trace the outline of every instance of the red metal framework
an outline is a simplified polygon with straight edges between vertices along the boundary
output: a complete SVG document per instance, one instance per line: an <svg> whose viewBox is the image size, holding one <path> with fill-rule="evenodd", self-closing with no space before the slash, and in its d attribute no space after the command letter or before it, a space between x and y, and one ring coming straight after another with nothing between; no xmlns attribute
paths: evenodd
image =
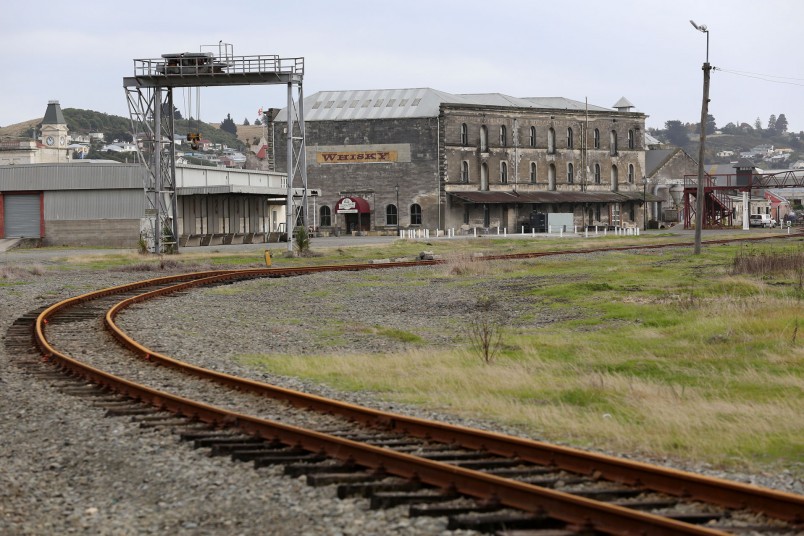
<svg viewBox="0 0 804 536"><path fill-rule="evenodd" d="M734 204L730 196L746 191L750 194L751 190L762 190L774 188L785 188L804 187L804 170L788 170L770 174L749 173L743 174L704 174L704 205L703 228L720 228L733 226L735 213ZM684 229L692 228L695 220L697 193L697 175L684 175L683 203L684 209Z"/></svg>

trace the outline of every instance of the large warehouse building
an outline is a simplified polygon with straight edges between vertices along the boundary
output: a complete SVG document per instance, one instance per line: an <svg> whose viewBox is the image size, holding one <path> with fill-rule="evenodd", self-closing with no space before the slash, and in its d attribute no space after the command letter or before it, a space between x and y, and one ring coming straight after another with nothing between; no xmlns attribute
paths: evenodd
<svg viewBox="0 0 804 536"><path fill-rule="evenodd" d="M500 94L455 95L427 88L417 89L318 92L303 99L308 187L321 192L308 223L325 232L369 231L395 233L400 229L454 229L466 233L476 229L503 228L513 231L530 222L531 213L570 214L574 226L641 226L645 203L658 200L645 190L645 158L644 135L646 114L631 111L633 105L623 98L610 109L562 98L515 98ZM273 121L275 147L284 147L285 109ZM282 151L275 152L279 170L284 166Z"/></svg>

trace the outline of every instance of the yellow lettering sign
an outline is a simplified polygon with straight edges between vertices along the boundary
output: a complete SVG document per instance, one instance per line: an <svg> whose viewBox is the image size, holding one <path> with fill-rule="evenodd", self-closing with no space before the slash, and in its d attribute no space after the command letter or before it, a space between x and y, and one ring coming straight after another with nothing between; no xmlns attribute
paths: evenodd
<svg viewBox="0 0 804 536"><path fill-rule="evenodd" d="M320 152L316 153L316 162L320 164L345 164L368 163L392 163L397 161L398 157L397 151L374 151L372 152Z"/></svg>

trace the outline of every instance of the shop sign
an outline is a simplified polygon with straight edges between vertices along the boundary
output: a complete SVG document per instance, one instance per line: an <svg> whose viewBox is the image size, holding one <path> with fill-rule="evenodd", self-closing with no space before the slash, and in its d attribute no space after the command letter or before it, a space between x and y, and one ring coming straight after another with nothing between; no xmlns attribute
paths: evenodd
<svg viewBox="0 0 804 536"><path fill-rule="evenodd" d="M320 164L345 164L368 163L392 163L398 160L398 151L371 151L369 152L320 152L316 153L316 161Z"/></svg>
<svg viewBox="0 0 804 536"><path fill-rule="evenodd" d="M340 202L336 209L336 213L344 214L347 213L358 213L358 208L356 203L352 199L348 198L343 198Z"/></svg>

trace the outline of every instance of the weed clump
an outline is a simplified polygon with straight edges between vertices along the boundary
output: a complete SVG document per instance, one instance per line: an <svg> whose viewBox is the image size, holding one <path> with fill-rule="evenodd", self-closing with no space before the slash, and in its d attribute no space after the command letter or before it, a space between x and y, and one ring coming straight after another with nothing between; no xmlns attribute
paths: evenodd
<svg viewBox="0 0 804 536"><path fill-rule="evenodd" d="M732 265L733 274L744 274L764 277L769 275L804 271L804 249L798 249L778 251L765 251L747 247L739 250L735 256Z"/></svg>

